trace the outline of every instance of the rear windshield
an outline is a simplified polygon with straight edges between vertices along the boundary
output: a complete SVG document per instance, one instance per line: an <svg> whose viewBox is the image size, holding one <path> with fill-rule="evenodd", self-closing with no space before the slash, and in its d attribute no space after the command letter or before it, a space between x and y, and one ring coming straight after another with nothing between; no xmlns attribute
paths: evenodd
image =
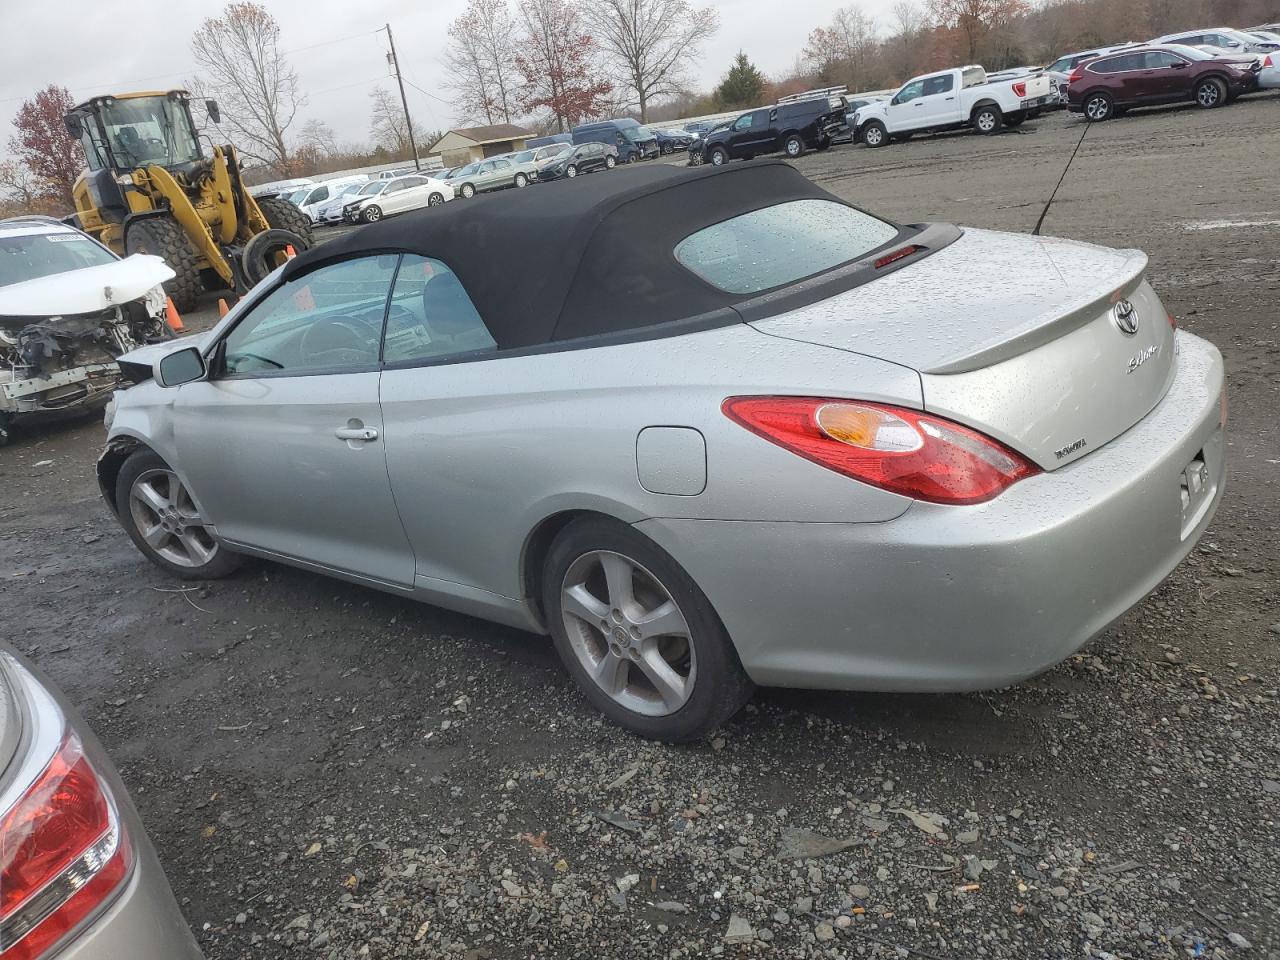
<svg viewBox="0 0 1280 960"><path fill-rule="evenodd" d="M75 270L114 262L117 258L98 244L79 234L58 232L0 237L0 286L7 285Z"/></svg>
<svg viewBox="0 0 1280 960"><path fill-rule="evenodd" d="M829 200L806 199L787 202L746 213L695 232L679 243L673 252L680 263L702 279L720 289L733 294L749 294L792 283L862 257L897 237L898 228L859 210Z"/></svg>

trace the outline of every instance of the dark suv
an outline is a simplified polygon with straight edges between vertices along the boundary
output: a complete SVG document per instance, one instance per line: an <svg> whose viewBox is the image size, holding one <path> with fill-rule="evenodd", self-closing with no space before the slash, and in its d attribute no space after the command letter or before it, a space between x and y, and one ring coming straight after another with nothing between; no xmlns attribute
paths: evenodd
<svg viewBox="0 0 1280 960"><path fill-rule="evenodd" d="M1178 45L1162 45L1127 50L1102 56L1076 67L1068 80L1068 110L1085 115L1089 121L1105 121L1134 107L1190 100L1205 108L1221 107L1243 93L1257 89L1259 65L1254 56L1213 56L1196 48Z"/></svg>
<svg viewBox="0 0 1280 960"><path fill-rule="evenodd" d="M848 104L843 96L823 96L757 109L739 116L728 128L709 133L701 145L701 160L719 166L731 159L750 159L759 155L781 152L792 158L800 156L807 149L825 150L835 137L845 132L844 118Z"/></svg>

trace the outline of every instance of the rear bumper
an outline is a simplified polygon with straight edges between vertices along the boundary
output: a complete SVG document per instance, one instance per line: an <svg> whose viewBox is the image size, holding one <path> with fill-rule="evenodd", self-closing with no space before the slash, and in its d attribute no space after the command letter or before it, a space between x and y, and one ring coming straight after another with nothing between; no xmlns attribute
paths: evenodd
<svg viewBox="0 0 1280 960"><path fill-rule="evenodd" d="M1006 685L1045 670L1076 651L1154 589L1192 549L1215 513L1224 487L1223 431L1219 422L1223 372L1221 356L1211 344L1181 332L1179 369L1171 389L1151 413L1119 438L1071 465L1024 480L991 502L966 508L916 503L899 518L885 523L778 523L650 519L635 525L675 557L705 592L725 624L748 674L760 684L817 688L922 691L972 690ZM1209 490L1199 505L1183 518L1182 472L1196 456L1204 456Z"/></svg>
<svg viewBox="0 0 1280 960"><path fill-rule="evenodd" d="M1280 66L1264 68L1258 72L1258 84L1261 89L1271 89L1280 88ZM1280 59L1280 54L1277 54L1275 58Z"/></svg>

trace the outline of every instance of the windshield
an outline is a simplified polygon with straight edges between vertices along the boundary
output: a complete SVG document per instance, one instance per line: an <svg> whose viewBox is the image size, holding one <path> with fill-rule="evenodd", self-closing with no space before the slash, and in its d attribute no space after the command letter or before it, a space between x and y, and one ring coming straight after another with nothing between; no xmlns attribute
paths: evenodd
<svg viewBox="0 0 1280 960"><path fill-rule="evenodd" d="M526 150L514 155L513 160L519 163L525 163L532 162L535 158L535 151L531 150Z"/></svg>
<svg viewBox="0 0 1280 960"><path fill-rule="evenodd" d="M690 234L674 248L675 259L702 279L729 294L748 294L794 282L862 257L898 236L898 228L845 204L820 199L804 199L781 203L743 214Z"/></svg>
<svg viewBox="0 0 1280 960"><path fill-rule="evenodd" d="M200 158L200 149L183 102L163 96L151 96L117 100L101 108L100 118L118 166L128 168L152 165L171 166L189 163Z"/></svg>
<svg viewBox="0 0 1280 960"><path fill-rule="evenodd" d="M79 233L36 233L0 237L0 287L52 275L113 262L118 258L96 243Z"/></svg>
<svg viewBox="0 0 1280 960"><path fill-rule="evenodd" d="M287 195L286 199L295 205L301 204L311 191L312 187L307 187L298 189Z"/></svg>

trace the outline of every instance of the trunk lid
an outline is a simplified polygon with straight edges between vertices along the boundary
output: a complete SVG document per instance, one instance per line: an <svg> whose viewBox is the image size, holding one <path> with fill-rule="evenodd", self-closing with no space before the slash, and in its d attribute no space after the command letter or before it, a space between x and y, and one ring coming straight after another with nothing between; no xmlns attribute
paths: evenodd
<svg viewBox="0 0 1280 960"><path fill-rule="evenodd" d="M985 432L1050 470L1079 458L1119 435L1148 413L1168 389L1174 374L1174 333L1162 304L1143 276L1148 259L1140 251L1120 251L1064 240L968 229L960 239L920 261L821 302L752 324L764 333L863 354L907 366L920 374L925 408Z"/></svg>

